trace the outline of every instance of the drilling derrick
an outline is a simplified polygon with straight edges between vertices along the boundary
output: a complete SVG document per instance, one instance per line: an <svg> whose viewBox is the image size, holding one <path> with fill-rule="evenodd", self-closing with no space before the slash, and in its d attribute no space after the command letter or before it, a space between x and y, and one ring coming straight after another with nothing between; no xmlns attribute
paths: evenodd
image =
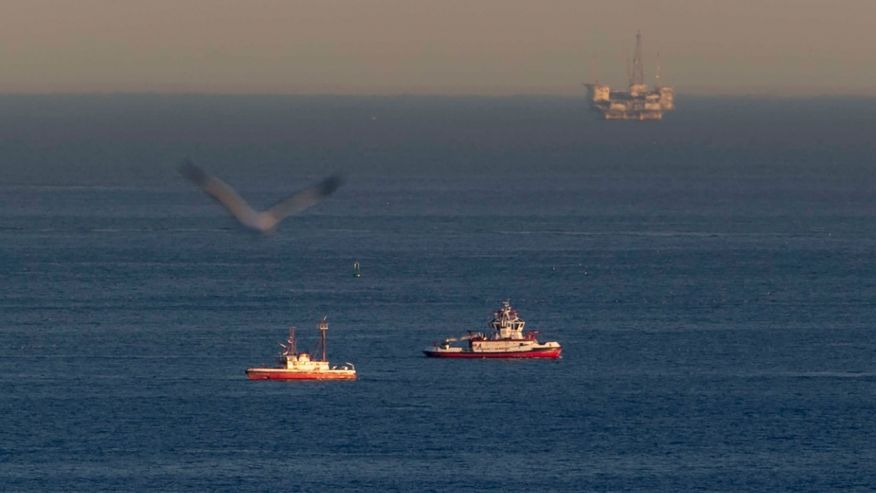
<svg viewBox="0 0 876 493"><path fill-rule="evenodd" d="M672 87L661 86L659 64L656 79L656 87L651 89L645 84L644 63L641 34L637 32L632 62L627 64L628 91L614 91L607 85L598 83L588 84L591 101L593 108L602 114L604 119L611 120L657 120L662 119L663 111L674 110L674 91Z"/></svg>
<svg viewBox="0 0 876 493"><path fill-rule="evenodd" d="M633 58L630 78L629 82L630 94L635 95L642 93L646 90L644 74L644 70L641 43L641 36L640 32L637 32L636 37L636 44Z"/></svg>

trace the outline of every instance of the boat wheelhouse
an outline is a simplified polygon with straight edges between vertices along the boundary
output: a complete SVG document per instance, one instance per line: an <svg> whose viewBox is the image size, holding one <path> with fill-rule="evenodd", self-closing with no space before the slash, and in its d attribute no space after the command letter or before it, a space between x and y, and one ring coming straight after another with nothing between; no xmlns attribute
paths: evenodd
<svg viewBox="0 0 876 493"><path fill-rule="evenodd" d="M294 326L290 330L286 344L280 343L283 350L279 358L279 367L265 367L247 368L246 373L248 380L355 380L357 376L355 367L350 363L332 367L327 359L327 339L328 323L325 318L317 325L320 333L319 345L316 353L320 356L316 358L308 352L298 352Z"/></svg>
<svg viewBox="0 0 876 493"><path fill-rule="evenodd" d="M492 332L488 334L483 332L471 331L460 337L450 337L425 349L424 354L429 357L446 358L537 358L556 359L560 357L562 349L560 344L554 340L542 343L538 341L538 331L525 331L525 322L506 299L494 314L493 318L488 325ZM462 346L454 345L453 342L467 342Z"/></svg>

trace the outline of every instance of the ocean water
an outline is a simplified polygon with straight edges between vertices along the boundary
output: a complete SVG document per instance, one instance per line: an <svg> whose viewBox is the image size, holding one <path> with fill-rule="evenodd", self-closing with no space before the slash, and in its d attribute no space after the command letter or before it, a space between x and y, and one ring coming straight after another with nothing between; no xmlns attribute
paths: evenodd
<svg viewBox="0 0 876 493"><path fill-rule="evenodd" d="M515 98L135 96L0 96L0 486L7 491L618 491L876 491L876 161L876 99L679 99L679 109L658 123L601 122L588 112L583 98ZM332 197L262 238L243 231L212 201L178 177L174 168L186 155L234 185L261 207L330 173L342 173L347 181ZM449 361L426 359L420 351L434 340L481 328L501 299L510 299L531 327L565 347L558 362ZM357 365L359 381L323 383L249 382L244 368L272 362L289 325L295 325L304 348L316 343L316 322L326 314L330 323L329 358ZM352 278L353 260L362 264L363 278Z"/></svg>

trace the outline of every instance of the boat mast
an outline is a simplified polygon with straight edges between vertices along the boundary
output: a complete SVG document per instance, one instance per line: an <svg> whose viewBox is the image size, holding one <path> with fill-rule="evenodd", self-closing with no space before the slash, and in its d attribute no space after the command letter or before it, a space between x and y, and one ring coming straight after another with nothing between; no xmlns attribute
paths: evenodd
<svg viewBox="0 0 876 493"><path fill-rule="evenodd" d="M295 329L294 327L290 327L290 335L289 340L291 352L292 354L296 354L297 352L296 342L295 337Z"/></svg>
<svg viewBox="0 0 876 493"><path fill-rule="evenodd" d="M326 316L320 322L318 326L320 333L321 361L327 361L327 349L326 345L327 337L328 325Z"/></svg>
<svg viewBox="0 0 876 493"><path fill-rule="evenodd" d="M289 326L289 335L287 339L287 345L280 344L284 349L283 355L288 356L292 355L293 356L297 354L297 348L295 336L295 330L294 326Z"/></svg>

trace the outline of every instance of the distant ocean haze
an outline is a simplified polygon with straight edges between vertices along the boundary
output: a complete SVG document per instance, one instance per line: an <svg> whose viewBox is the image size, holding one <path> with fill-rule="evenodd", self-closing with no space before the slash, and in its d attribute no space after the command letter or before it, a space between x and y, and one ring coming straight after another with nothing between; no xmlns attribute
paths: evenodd
<svg viewBox="0 0 876 493"><path fill-rule="evenodd" d="M583 94L581 98L518 97L498 98L406 97L203 96L121 95L93 96L2 96L0 123L4 130L1 170L8 184L166 186L179 182L173 168L186 156L240 186L292 185L279 180L313 178L332 171L385 181L395 175L436 178L469 175L483 180L506 176L563 177L625 176L631 173L675 179L688 177L745 176L787 179L818 173L826 168L843 170L832 178L852 177L854 181L870 167L873 147L866 135L873 123L876 100L829 98L800 99L694 98L679 96L679 110L659 122L602 122L589 109Z"/></svg>

